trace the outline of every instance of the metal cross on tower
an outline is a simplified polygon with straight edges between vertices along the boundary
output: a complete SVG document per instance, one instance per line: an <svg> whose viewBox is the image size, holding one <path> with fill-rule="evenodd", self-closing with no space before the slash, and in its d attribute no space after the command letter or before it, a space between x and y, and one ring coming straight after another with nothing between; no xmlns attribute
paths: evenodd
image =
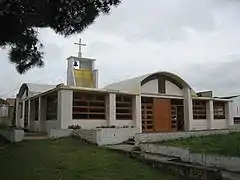
<svg viewBox="0 0 240 180"><path fill-rule="evenodd" d="M81 37L79 40L79 43L74 43L74 44L79 46L79 50L78 55L79 58L82 58L81 46L86 46L86 44L83 44L81 41Z"/></svg>

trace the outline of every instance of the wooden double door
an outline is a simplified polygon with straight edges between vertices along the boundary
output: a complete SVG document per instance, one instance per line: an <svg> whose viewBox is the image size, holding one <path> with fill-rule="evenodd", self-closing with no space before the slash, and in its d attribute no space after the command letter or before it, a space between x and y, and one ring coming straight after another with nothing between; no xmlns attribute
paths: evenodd
<svg viewBox="0 0 240 180"><path fill-rule="evenodd" d="M178 129L178 123L177 119L173 113L173 106L171 105L171 101L170 99L150 98L143 98L142 101L142 128L143 132L166 132L177 131Z"/></svg>

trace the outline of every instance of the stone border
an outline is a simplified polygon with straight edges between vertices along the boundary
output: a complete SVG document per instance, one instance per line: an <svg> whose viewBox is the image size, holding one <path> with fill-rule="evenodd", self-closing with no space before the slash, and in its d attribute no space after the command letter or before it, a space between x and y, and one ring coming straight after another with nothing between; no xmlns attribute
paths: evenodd
<svg viewBox="0 0 240 180"><path fill-rule="evenodd" d="M73 130L71 129L50 129L47 134L49 136L47 137L53 138L68 137L72 135L73 134Z"/></svg>
<svg viewBox="0 0 240 180"><path fill-rule="evenodd" d="M236 172L240 172L240 158L236 157L228 157L215 155L211 155L196 153L192 153L189 149L185 149L176 147L167 146L163 146L156 144L140 144L140 147L141 151L148 153L162 155L164 155L179 158L181 161L195 164L199 164L208 167L214 167L227 170Z"/></svg>

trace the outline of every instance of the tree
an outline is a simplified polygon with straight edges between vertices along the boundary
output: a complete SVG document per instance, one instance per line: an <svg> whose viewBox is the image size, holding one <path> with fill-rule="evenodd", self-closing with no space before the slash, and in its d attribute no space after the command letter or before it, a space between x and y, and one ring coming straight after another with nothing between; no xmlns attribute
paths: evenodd
<svg viewBox="0 0 240 180"><path fill-rule="evenodd" d="M106 14L110 12L111 7L116 6L120 3L121 0L0 0L0 21L1 25L0 32L0 48L10 47L9 56L10 61L16 65L17 71L21 74L36 66L40 67L44 65L42 49L43 45L38 38L38 28L51 28L57 33L66 37L81 32L91 24L93 23L96 18L101 14Z"/></svg>

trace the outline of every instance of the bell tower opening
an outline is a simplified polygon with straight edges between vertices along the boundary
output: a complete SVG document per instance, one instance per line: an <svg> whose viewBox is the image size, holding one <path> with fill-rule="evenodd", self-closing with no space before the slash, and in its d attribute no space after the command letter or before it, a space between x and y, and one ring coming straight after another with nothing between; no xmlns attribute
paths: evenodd
<svg viewBox="0 0 240 180"><path fill-rule="evenodd" d="M99 70L95 69L95 59L87 58L82 57L82 46L86 46L86 44L84 44L81 42L81 38L80 38L78 43L74 43L74 44L79 46L79 49L78 56L71 56L67 58L68 62L67 73L67 85L72 86L86 87L93 88L97 88L98 86L98 71Z"/></svg>

